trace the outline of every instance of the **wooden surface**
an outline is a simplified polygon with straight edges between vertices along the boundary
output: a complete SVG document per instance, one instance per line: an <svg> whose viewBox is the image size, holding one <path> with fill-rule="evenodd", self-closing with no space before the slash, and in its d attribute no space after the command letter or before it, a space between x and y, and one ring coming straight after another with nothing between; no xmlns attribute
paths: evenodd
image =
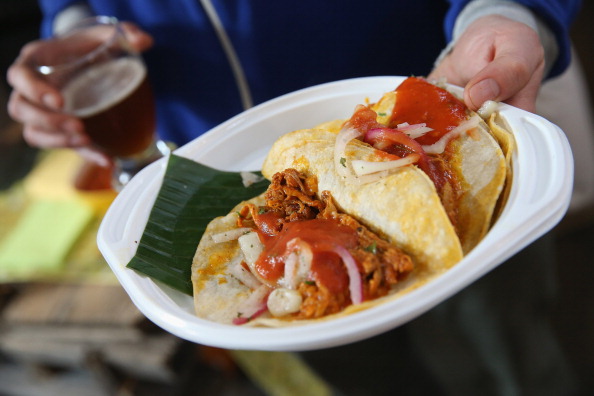
<svg viewBox="0 0 594 396"><path fill-rule="evenodd" d="M100 357L102 362L139 377L166 382L171 381L176 377L169 364L182 340L151 326L133 304L122 288L116 285L66 284L31 284L20 287L9 299L0 313L0 351L15 360L40 365L49 365L74 368L88 365L90 359Z"/></svg>

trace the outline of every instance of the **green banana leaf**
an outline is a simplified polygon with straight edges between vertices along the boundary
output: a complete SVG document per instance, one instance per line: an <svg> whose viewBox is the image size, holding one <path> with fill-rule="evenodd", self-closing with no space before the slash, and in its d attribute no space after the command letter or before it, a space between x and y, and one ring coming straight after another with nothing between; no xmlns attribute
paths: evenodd
<svg viewBox="0 0 594 396"><path fill-rule="evenodd" d="M135 255L126 266L187 294L192 295L191 272L191 265L196 248L207 225L215 217L225 215L240 202L261 194L269 186L269 181L264 179L247 187L243 185L240 173L220 171L179 156L170 155L164 178Z"/></svg>

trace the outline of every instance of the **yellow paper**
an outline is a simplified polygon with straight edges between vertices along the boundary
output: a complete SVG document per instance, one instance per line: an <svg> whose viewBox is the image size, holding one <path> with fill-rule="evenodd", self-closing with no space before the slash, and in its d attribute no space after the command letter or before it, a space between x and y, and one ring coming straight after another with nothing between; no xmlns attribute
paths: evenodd
<svg viewBox="0 0 594 396"><path fill-rule="evenodd" d="M83 159L74 151L70 149L57 149L45 152L40 162L24 180L24 188L27 195L33 199L38 199L67 200L78 199L95 209L96 213L100 216L104 214L117 194L112 190L84 191L77 190L74 186L74 181L77 173L84 164Z"/></svg>
<svg viewBox="0 0 594 396"><path fill-rule="evenodd" d="M30 274L49 274L57 272L63 267L66 257L81 234L93 218L94 212L91 207L76 200L65 201L45 200L34 200L24 212L14 228L0 243L0 274L25 277Z"/></svg>

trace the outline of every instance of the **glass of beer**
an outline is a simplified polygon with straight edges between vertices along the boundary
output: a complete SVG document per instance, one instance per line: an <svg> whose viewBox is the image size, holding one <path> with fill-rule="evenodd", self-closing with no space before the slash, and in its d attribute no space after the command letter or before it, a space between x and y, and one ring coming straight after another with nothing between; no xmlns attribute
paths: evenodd
<svg viewBox="0 0 594 396"><path fill-rule="evenodd" d="M105 15L82 20L67 31L56 35L49 40L40 58L37 68L47 81L60 90L64 99L63 111L76 116L83 121L85 129L94 146L113 158L114 162L112 186L119 191L133 175L148 164L168 153L170 147L156 137L156 122L154 97L148 81L146 67L141 57L129 44L117 19Z"/></svg>

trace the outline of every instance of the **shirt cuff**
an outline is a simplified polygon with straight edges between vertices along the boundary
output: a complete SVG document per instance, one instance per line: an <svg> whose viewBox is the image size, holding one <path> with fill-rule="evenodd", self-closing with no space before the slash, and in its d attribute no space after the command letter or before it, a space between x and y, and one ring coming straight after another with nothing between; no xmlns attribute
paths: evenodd
<svg viewBox="0 0 594 396"><path fill-rule="evenodd" d="M84 2L73 4L58 13L54 19L52 26L53 33L56 34L67 31L68 30L79 21L83 19L94 15L94 14L89 5Z"/></svg>

